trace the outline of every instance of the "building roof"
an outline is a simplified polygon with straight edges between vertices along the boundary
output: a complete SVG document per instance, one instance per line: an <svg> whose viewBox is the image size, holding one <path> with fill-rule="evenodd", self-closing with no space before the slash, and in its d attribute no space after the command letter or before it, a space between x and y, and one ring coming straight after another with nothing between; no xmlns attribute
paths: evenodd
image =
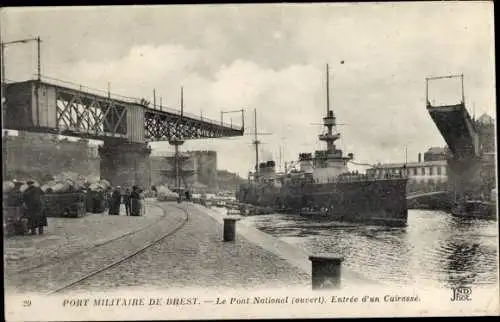
<svg viewBox="0 0 500 322"><path fill-rule="evenodd" d="M447 153L447 148L443 147L431 147L431 149L430 147L426 153L433 153L438 154Z"/></svg>
<svg viewBox="0 0 500 322"><path fill-rule="evenodd" d="M444 160L438 160L434 161L416 162L410 162L406 163L407 168L412 167L433 166L446 165L448 161ZM371 168L367 170L374 169L387 169L398 168L402 168L404 167L405 163L386 163L388 164L383 164L375 165Z"/></svg>

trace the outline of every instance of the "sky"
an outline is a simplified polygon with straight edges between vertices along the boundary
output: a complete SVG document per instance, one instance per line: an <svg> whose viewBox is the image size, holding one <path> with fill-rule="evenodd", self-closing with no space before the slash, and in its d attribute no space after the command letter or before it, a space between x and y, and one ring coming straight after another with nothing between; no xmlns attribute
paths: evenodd
<svg viewBox="0 0 500 322"><path fill-rule="evenodd" d="M245 177L254 165L253 130L253 112L257 111L258 131L261 135L261 161L274 160L282 162L296 160L299 152L311 152L325 147L316 137L325 129L320 125L326 109L325 63L330 65L330 106L334 110L342 136L336 145L346 153L353 152L356 162L369 164L404 161L406 148L409 162L432 146L445 146L444 141L425 108L425 77L463 73L466 104L469 112L478 116L486 112L495 118L495 97L493 4L489 2L404 2L400 3L274 4L148 6L20 8L1 9L1 41L7 41L40 36L42 75L106 91L109 85L112 93L153 100L153 88L159 101L171 108L179 108L180 86L184 87L184 111L220 121L220 111L245 109L245 137L188 141L181 148L185 150L217 150L218 168L236 172ZM8 46L6 50L6 79L16 81L32 78L36 71L35 43ZM444 104L461 100L460 82L432 82L429 89L430 100ZM241 124L240 114L225 114L224 121ZM151 143L154 151L172 150L168 143ZM365 169L353 165L352 169Z"/></svg>

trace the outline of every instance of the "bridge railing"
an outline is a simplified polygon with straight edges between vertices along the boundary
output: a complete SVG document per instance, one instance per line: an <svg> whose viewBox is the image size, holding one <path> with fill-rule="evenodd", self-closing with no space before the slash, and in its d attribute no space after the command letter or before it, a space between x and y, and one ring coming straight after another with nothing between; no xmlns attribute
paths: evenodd
<svg viewBox="0 0 500 322"><path fill-rule="evenodd" d="M132 97L109 92L105 90L95 88L47 76L43 75L41 77L42 82L47 84L66 88L82 92L89 94L103 97L107 97L111 99L121 101L126 103L142 105L142 98ZM224 122L217 121L197 115L193 113L183 112L182 115L190 118L212 124L237 130L241 129L243 125L240 125ZM146 107L149 111L161 111L180 116L182 111L165 106L157 106L156 108ZM6 80L6 84L18 82L20 81ZM35 78L28 80L37 80Z"/></svg>

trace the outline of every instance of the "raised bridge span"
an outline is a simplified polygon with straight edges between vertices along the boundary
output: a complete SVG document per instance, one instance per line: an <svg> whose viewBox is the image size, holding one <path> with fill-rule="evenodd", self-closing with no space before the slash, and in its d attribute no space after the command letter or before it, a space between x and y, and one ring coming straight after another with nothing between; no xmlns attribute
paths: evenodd
<svg viewBox="0 0 500 322"><path fill-rule="evenodd" d="M242 125L234 125L216 121L168 108L152 109L139 99L102 95L45 81L30 80L5 84L5 98L3 128L14 130L57 134L99 140L105 142L99 151L101 160L101 177L115 184L122 185L133 182L146 187L149 183L149 159L150 149L147 142L156 141L170 141L239 136L244 135L244 126L243 111L242 112Z"/></svg>
<svg viewBox="0 0 500 322"><path fill-rule="evenodd" d="M461 78L462 93L460 102L450 105L443 105L431 104L427 93L426 96L426 107L428 112L451 152L448 158L448 189L452 194L453 201L463 200L467 197L477 198L481 195L489 195L495 184L495 148L491 149L488 137L494 133L494 125L485 127L472 118L465 105L464 84L464 75L459 75L435 77L426 79L426 90L428 94L429 81L456 78Z"/></svg>
<svg viewBox="0 0 500 322"><path fill-rule="evenodd" d="M463 75L453 75L451 76L445 76L429 78L426 79L428 89L429 81L445 79L461 78L462 86L462 95L460 103L449 105L432 105L427 94L427 109L431 117L448 146L452 154L459 158L463 158L480 157L479 135L476 129L475 123L467 110L465 106L465 97L463 91Z"/></svg>

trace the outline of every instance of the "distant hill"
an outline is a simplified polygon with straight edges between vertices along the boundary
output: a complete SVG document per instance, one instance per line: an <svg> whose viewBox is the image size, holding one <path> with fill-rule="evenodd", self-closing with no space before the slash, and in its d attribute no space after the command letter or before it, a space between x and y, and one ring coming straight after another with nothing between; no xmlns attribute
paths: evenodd
<svg viewBox="0 0 500 322"><path fill-rule="evenodd" d="M220 190L230 190L235 191L239 189L240 184L244 183L247 181L246 180L238 175L238 174L230 172L226 170L217 170L217 176L218 186Z"/></svg>

